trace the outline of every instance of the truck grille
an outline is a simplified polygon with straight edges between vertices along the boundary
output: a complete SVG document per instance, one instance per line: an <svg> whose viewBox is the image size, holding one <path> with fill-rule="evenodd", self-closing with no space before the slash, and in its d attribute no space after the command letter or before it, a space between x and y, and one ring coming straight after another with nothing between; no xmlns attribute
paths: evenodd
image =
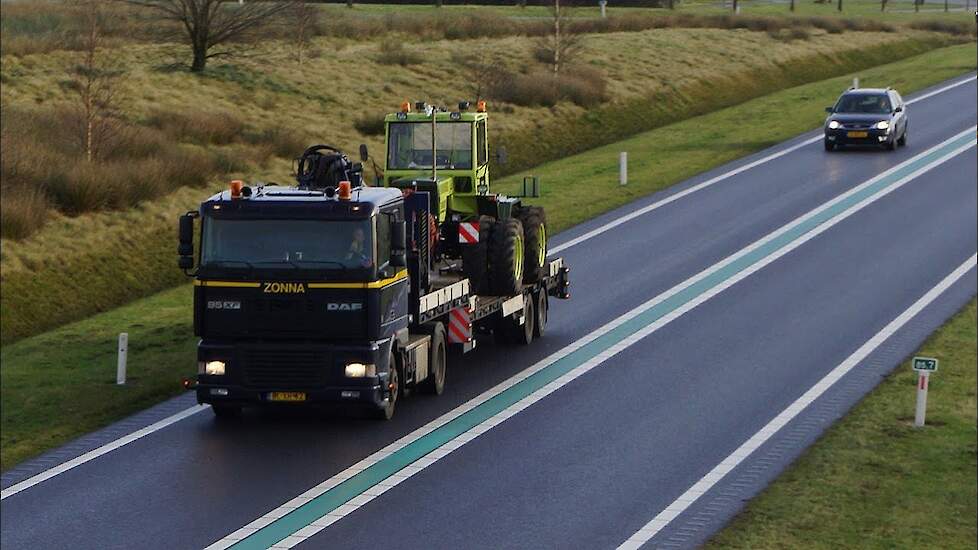
<svg viewBox="0 0 978 550"><path fill-rule="evenodd" d="M320 387L326 384L329 357L325 354L317 351L275 350L246 350L244 360L244 381L246 386L265 389L304 389Z"/></svg>

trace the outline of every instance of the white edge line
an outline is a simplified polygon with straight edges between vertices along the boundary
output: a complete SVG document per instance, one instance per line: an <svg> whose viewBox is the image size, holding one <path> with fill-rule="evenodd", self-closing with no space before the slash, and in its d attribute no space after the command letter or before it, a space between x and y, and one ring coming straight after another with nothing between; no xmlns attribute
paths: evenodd
<svg viewBox="0 0 978 550"><path fill-rule="evenodd" d="M975 142L969 142L932 161L829 219L772 253L744 269L651 324L613 345L604 352L442 445L403 470L393 475L380 485L395 485L436 462L530 405L538 401L686 313L869 205L937 166L975 146ZM459 416L606 333L767 243L851 195L939 148L978 129L973 127L952 137L874 177L816 208L711 267L624 314L498 385L364 459L350 469L359 472L380 460L377 455L386 456ZM316 521L277 543L274 547L289 548L300 543L378 496L361 494L357 504L345 504L323 517L334 521ZM266 526L271 518L277 519L294 508L286 503L209 546L204 550L220 550L228 548L254 532L257 525ZM303 497L318 497L351 477L340 473L304 493Z"/></svg>
<svg viewBox="0 0 978 550"><path fill-rule="evenodd" d="M140 438L203 410L203 406L193 406L170 417L105 445L67 462L61 464L3 490L0 500L22 491L84 463L99 457ZM625 222L645 214L673 201L771 160L778 158L807 145L817 142L821 137L816 136L800 143L711 179L645 207L556 247L550 251L555 254L570 247L585 241ZM908 105L939 94L977 79L978 76L972 76L906 101ZM418 430L425 430L427 425L402 438L387 448L394 447L399 442L403 442L388 453L406 445L410 438L417 435ZM528 376L543 367L528 372L541 364L539 363L523 372ZM508 387L519 381L515 379ZM439 422L443 417L432 422ZM459 416L461 412L453 417Z"/></svg>
<svg viewBox="0 0 978 550"><path fill-rule="evenodd" d="M978 265L978 254L974 254L959 266L865 343L723 460L679 497L619 546L619 550L635 549L645 544L761 446L777 433L863 360L958 280Z"/></svg>
<svg viewBox="0 0 978 550"><path fill-rule="evenodd" d="M113 441L90 451L2 490L0 500L5 499L11 496L58 475L110 452L204 410L210 406L197 405L186 409Z"/></svg>
<svg viewBox="0 0 978 550"><path fill-rule="evenodd" d="M668 204L760 165L779 158L804 147L819 142L824 138L821 134L807 139L790 147L771 154L714 177L615 219L551 249L550 253L555 254L574 246ZM972 76L927 93L923 95L906 101L907 105L926 99L975 80L978 76Z"/></svg>

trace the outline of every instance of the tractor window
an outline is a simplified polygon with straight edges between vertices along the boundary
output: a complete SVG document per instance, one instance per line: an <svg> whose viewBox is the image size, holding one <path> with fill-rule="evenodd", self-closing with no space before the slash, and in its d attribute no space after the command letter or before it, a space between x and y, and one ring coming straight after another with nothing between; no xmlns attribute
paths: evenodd
<svg viewBox="0 0 978 550"><path fill-rule="evenodd" d="M396 170L432 168L432 131L430 122L413 123L409 122L390 123L389 132L388 169ZM472 124L467 122L440 122L436 124L437 140L437 167L441 169L472 169Z"/></svg>
<svg viewBox="0 0 978 550"><path fill-rule="evenodd" d="M476 131L477 137L478 166L484 165L488 159L486 141L486 123L484 120L478 122Z"/></svg>

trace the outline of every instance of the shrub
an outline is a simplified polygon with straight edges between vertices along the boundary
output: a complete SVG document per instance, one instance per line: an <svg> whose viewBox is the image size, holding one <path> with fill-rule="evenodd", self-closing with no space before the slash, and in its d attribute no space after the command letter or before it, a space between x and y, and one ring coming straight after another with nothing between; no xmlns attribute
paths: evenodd
<svg viewBox="0 0 978 550"><path fill-rule="evenodd" d="M940 32L962 36L966 36L975 34L975 25L965 21L922 20L924 21L912 21L908 26L913 29Z"/></svg>
<svg viewBox="0 0 978 550"><path fill-rule="evenodd" d="M355 129L365 136L377 136L384 135L385 131L384 116L374 113L367 112L355 119L353 123Z"/></svg>
<svg viewBox="0 0 978 550"><path fill-rule="evenodd" d="M416 64L421 62L423 58L418 54L405 48L403 44L400 40L389 40L382 41L379 47L379 54L376 59L377 62L386 65L395 65L406 66Z"/></svg>
<svg viewBox="0 0 978 550"><path fill-rule="evenodd" d="M549 70L536 70L526 74L516 73L501 73L488 89L488 96L494 99L522 106L554 106L559 100L569 100L581 106L591 106L607 101L606 81L599 71L583 67L566 68L557 78Z"/></svg>
<svg viewBox="0 0 978 550"><path fill-rule="evenodd" d="M6 188L0 196L0 238L21 239L30 235L44 224L49 214L49 204L43 192L35 188L18 187L14 188Z"/></svg>
<svg viewBox="0 0 978 550"><path fill-rule="evenodd" d="M201 145L222 145L232 143L241 140L246 128L244 123L231 113L219 111L203 111L191 110L178 113L167 111L156 111L147 118L146 124L151 127L159 129L167 136L174 140L195 143Z"/></svg>
<svg viewBox="0 0 978 550"><path fill-rule="evenodd" d="M773 38L785 42L790 42L796 40L808 40L811 36L810 31L805 28L799 27L795 27L793 28L783 29L768 31L768 35Z"/></svg>

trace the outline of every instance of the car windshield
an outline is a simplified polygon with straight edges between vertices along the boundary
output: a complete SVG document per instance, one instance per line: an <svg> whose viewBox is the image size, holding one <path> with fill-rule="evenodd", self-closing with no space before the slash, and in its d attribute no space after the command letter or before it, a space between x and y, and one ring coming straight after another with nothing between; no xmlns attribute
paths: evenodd
<svg viewBox="0 0 978 550"><path fill-rule="evenodd" d="M841 97L835 108L835 113L887 114L892 111L891 104L888 97L884 94L849 94Z"/></svg>
<svg viewBox="0 0 978 550"><path fill-rule="evenodd" d="M240 267L255 269L265 268L332 269L362 269L372 267L374 259L373 232L370 220L326 221L320 220L230 219L208 218L204 219L201 250L201 266Z"/></svg>
<svg viewBox="0 0 978 550"><path fill-rule="evenodd" d="M432 168L432 130L430 122L399 122L390 124L389 135L388 168L395 170ZM472 169L472 124L468 122L439 122L435 124L437 136L437 167L444 169Z"/></svg>

